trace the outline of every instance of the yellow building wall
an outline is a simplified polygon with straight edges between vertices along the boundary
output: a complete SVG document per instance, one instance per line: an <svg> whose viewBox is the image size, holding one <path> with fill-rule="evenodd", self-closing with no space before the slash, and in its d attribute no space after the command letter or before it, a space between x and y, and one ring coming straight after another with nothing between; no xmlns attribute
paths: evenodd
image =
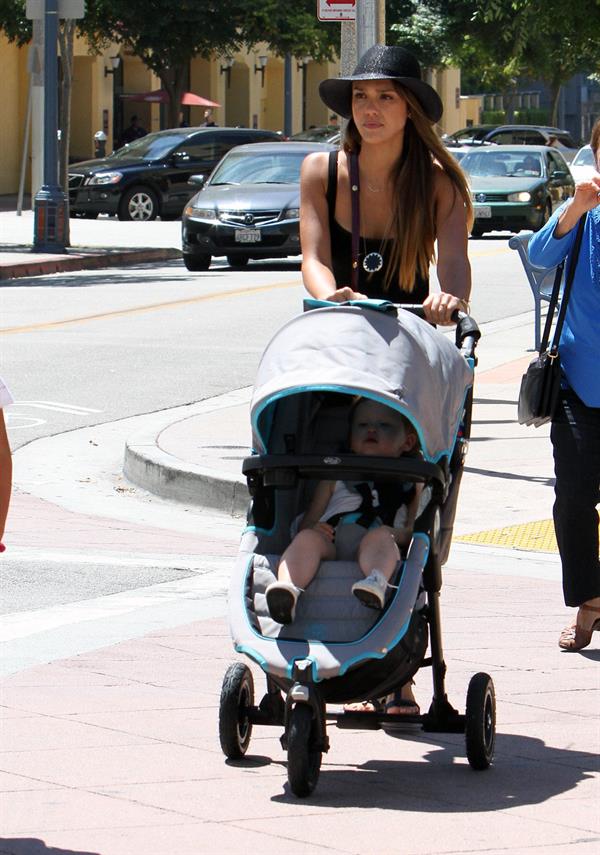
<svg viewBox="0 0 600 855"><path fill-rule="evenodd" d="M338 76L339 70L339 63L322 63L310 62L307 68L306 105L306 122L307 128L311 126L324 126L329 124L329 118L331 111L324 105L319 96L318 87L321 81L329 78Z"/></svg>
<svg viewBox="0 0 600 855"><path fill-rule="evenodd" d="M260 92L261 98L261 114L258 127L276 131L282 131L284 127L284 62L278 58L270 57L265 70L265 82ZM256 74L256 78L260 88L260 74Z"/></svg>
<svg viewBox="0 0 600 855"><path fill-rule="evenodd" d="M3 71L0 77L0 102L2 106L2 117L0 139L0 194L12 194L18 191L25 126L28 89L28 76L26 68L26 52L19 49L0 34L0 58Z"/></svg>
<svg viewBox="0 0 600 855"><path fill-rule="evenodd" d="M481 123L481 116L483 108L483 96L479 95L473 95L471 96L461 96L461 123L459 129L473 125L477 125Z"/></svg>
<svg viewBox="0 0 600 855"><path fill-rule="evenodd" d="M461 122L460 91L460 70L456 68L450 67L436 72L434 78L434 85L443 102L444 108L444 112L438 126L439 133L451 133L462 127Z"/></svg>

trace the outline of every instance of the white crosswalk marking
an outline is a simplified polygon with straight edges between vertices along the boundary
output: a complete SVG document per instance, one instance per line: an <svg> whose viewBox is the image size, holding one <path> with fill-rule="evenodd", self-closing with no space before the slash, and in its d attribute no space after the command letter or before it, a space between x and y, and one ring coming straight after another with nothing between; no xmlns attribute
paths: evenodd
<svg viewBox="0 0 600 855"><path fill-rule="evenodd" d="M82 415L86 413L100 413L102 410L64 403L47 401L15 401L13 406L22 406L31 407L53 411L70 413L76 415Z"/></svg>

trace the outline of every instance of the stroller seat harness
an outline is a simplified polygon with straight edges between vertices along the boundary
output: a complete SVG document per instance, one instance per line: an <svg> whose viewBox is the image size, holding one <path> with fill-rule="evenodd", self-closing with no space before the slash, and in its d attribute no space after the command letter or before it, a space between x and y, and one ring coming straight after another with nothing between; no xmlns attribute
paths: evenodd
<svg viewBox="0 0 600 855"><path fill-rule="evenodd" d="M404 483L400 485L383 482L362 482L360 483L352 483L350 489L360 495L361 501L360 505L353 511L334 514L326 520L327 524L335 527L340 524L354 523L366 529L370 529L377 520L379 525L393 525L398 508L409 503L415 495L415 485Z"/></svg>

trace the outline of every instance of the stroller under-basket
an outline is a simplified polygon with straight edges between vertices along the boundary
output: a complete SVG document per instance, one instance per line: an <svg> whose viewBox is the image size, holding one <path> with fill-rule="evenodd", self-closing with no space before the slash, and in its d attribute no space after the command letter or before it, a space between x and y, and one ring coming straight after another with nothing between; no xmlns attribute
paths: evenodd
<svg viewBox="0 0 600 855"><path fill-rule="evenodd" d="M256 706L252 673L242 661L231 664L224 678L220 702L219 732L222 750L229 759L240 758L246 753L255 724L283 727L282 745L287 751L289 785L297 796L307 796L316 786L323 752L328 750L327 721L348 729L393 729L396 735L414 731L415 725L428 732L465 732L468 762L475 769L486 769L492 761L495 737L495 696L491 677L480 672L472 677L468 689L464 716L447 701L439 606L443 566L449 551L460 483L470 430L475 347L480 333L470 316L457 316L456 343L406 308L368 301L363 304L326 305L294 318L275 335L265 351L259 367L251 407L254 454L242 464L252 498L229 596L230 629L236 650L257 663L266 675L266 693ZM393 581L397 588L381 612L363 607L351 593L351 584L362 576L355 561L323 561L316 577L299 600L294 622L284 626L270 619L264 590L276 577L278 559L289 543L291 523L304 511L316 482L322 479L425 484L430 499L416 520L413 536ZM349 408L357 394L385 404L406 416L415 427L421 446L420 456L391 459L346 453ZM428 712L417 715L331 710L332 705L385 696L403 686L424 666L432 667L433 697Z"/></svg>

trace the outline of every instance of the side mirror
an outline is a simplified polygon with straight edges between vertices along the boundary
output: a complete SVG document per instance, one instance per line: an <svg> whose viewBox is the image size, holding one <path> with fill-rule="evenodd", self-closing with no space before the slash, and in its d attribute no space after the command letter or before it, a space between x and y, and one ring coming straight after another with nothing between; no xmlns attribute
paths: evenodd
<svg viewBox="0 0 600 855"><path fill-rule="evenodd" d="M568 177L568 173L563 170L557 170L553 172L552 176L551 176L553 180L563 180L567 178Z"/></svg>
<svg viewBox="0 0 600 855"><path fill-rule="evenodd" d="M200 190L205 185L206 179L206 175L202 174L197 174L195 175L191 175L188 180L187 183L196 187Z"/></svg>

